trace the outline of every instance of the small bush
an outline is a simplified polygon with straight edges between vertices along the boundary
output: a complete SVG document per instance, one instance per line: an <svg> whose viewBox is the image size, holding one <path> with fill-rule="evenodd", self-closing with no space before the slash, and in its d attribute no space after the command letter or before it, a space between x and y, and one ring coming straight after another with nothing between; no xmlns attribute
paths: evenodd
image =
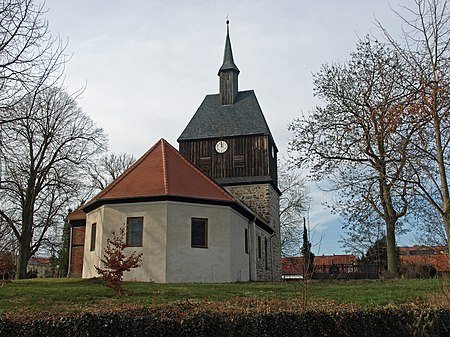
<svg viewBox="0 0 450 337"><path fill-rule="evenodd" d="M403 265L401 268L401 274L406 278L432 278L436 277L437 272L435 267L434 266L430 264L418 263L410 263Z"/></svg>
<svg viewBox="0 0 450 337"><path fill-rule="evenodd" d="M125 271L129 271L133 268L139 267L141 262L142 254L134 252L128 257L125 255L124 250L128 245L125 241L125 227L123 226L117 234L112 230L112 238L107 238L107 245L105 249L104 257L101 261L106 267L102 268L95 266L95 268L100 275L102 275L107 287L111 288L119 294L123 294L124 290L122 286L123 275Z"/></svg>
<svg viewBox="0 0 450 337"><path fill-rule="evenodd" d="M6 280L13 279L15 275L15 265L14 256L12 253L7 251L8 252L0 252L0 279Z"/></svg>

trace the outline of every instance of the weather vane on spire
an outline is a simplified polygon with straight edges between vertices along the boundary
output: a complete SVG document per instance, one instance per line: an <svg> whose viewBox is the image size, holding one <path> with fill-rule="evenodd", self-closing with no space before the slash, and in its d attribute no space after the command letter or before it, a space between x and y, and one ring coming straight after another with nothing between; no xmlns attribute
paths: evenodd
<svg viewBox="0 0 450 337"><path fill-rule="evenodd" d="M229 19L230 17L228 13L227 12L226 20L226 24L229 25Z"/></svg>

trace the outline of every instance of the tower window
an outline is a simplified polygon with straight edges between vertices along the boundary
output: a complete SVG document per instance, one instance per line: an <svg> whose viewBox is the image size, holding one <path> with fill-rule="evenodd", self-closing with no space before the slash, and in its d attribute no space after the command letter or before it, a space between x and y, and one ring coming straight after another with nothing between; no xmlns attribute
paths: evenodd
<svg viewBox="0 0 450 337"><path fill-rule="evenodd" d="M233 158L233 164L235 168L245 168L245 159L244 155L235 155Z"/></svg>
<svg viewBox="0 0 450 337"><path fill-rule="evenodd" d="M207 173L208 172L211 170L211 157L200 157L199 166L202 171Z"/></svg>
<svg viewBox="0 0 450 337"><path fill-rule="evenodd" d="M207 219L199 218L192 218L191 221L191 247L198 248L207 248L207 237L208 221Z"/></svg>

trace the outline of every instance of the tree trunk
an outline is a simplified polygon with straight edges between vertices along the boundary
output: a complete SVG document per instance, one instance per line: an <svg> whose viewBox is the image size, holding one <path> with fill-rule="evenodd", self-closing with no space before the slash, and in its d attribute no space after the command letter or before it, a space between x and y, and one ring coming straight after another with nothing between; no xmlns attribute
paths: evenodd
<svg viewBox="0 0 450 337"><path fill-rule="evenodd" d="M23 240L22 237L20 241L19 239L19 251L16 268L16 279L26 279L27 277L27 268L29 257L30 249L28 240Z"/></svg>
<svg viewBox="0 0 450 337"><path fill-rule="evenodd" d="M31 198L26 198L25 206L22 212L22 228L21 235L18 239L19 249L19 255L17 260L16 275L16 279L27 279L27 267L30 256L31 248L31 244L33 232L32 233L33 217L33 206L29 206Z"/></svg>
<svg viewBox="0 0 450 337"><path fill-rule="evenodd" d="M395 225L396 221L391 220L387 220L386 223L387 228L386 229L386 240L387 262L387 269L386 278L399 278L399 268L395 236Z"/></svg>
<svg viewBox="0 0 450 337"><path fill-rule="evenodd" d="M450 270L450 208L449 206L446 210L446 211L444 214L444 221L446 230L447 240L447 247L448 263L448 267Z"/></svg>
<svg viewBox="0 0 450 337"><path fill-rule="evenodd" d="M386 176L387 176L385 167L386 161L383 155L382 168L379 170L380 178L381 203L383 208L384 214L383 218L386 225L386 241L387 263L387 269L386 278L399 278L399 269L396 245L396 235L395 230L397 221L400 215L395 211L390 187L387 181ZM379 145L380 153L384 153L384 144Z"/></svg>

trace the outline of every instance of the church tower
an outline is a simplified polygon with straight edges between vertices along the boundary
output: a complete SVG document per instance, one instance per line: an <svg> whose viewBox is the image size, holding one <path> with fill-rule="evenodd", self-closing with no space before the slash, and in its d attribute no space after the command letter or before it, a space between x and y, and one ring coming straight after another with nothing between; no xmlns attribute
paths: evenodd
<svg viewBox="0 0 450 337"><path fill-rule="evenodd" d="M254 245L253 270L252 280L281 280L281 263L279 201L280 192L277 183L277 148L256 96L253 90L238 91L238 77L240 72L234 61L229 32L229 23L227 19L227 33L225 43L223 62L218 72L219 80L219 94L207 95L194 115L178 139L179 151L206 173L229 191L235 197L256 213L260 219L267 224L269 232L253 225L250 231L250 244Z"/></svg>

